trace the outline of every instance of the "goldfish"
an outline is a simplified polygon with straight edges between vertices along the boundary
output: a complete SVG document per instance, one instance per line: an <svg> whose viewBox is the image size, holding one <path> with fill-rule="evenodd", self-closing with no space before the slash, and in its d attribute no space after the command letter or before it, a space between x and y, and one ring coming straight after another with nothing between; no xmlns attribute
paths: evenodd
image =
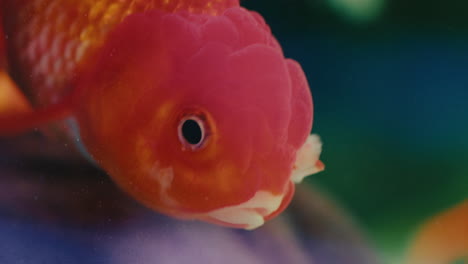
<svg viewBox="0 0 468 264"><path fill-rule="evenodd" d="M291 201L295 187L305 177L323 170L324 166L319 157L322 147L319 136L312 134L313 104L308 82L300 65L294 60L285 58L281 47L261 15L243 8L237 0L1 0L2 31L5 37L0 45L0 60L5 61L0 78L0 91L18 91L8 105L16 102L24 107L6 107L0 114L0 135L6 137L38 127L62 135L109 175L118 186L132 197L153 210L178 219L197 220L234 228L255 229L283 211Z"/></svg>
<svg viewBox="0 0 468 264"><path fill-rule="evenodd" d="M461 203L430 218L427 222L423 224L413 240L412 244L408 251L406 264L447 264L466 263L468 260L468 200Z"/></svg>

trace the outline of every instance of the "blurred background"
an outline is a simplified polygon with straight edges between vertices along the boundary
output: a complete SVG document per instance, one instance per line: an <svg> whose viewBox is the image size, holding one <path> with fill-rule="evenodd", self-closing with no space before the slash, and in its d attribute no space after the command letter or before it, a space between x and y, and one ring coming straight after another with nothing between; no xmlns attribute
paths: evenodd
<svg viewBox="0 0 468 264"><path fill-rule="evenodd" d="M320 134L324 142L323 160L327 166L326 171L307 180L311 184L325 191L352 215L374 243L387 263L397 263L418 227L429 217L444 209L455 205L468 197L468 106L468 19L468 2L461 0L438 1L433 0L245 0L243 4L263 14L282 45L287 56L299 61L307 74L313 94L315 107L314 133Z"/></svg>
<svg viewBox="0 0 468 264"><path fill-rule="evenodd" d="M0 143L0 263L231 263L388 264L401 263L416 233L424 222L432 216L465 200L468 196L468 106L468 0L243 0L241 4L262 14L283 47L286 56L300 61L309 80L314 98L315 117L313 132L320 135L324 143L322 159L327 166L325 172L306 178L307 190L301 187L289 210L280 217L254 232L227 229L201 223L182 222L162 216L148 210L121 193L105 174L74 155L71 146L46 142L38 133Z"/></svg>

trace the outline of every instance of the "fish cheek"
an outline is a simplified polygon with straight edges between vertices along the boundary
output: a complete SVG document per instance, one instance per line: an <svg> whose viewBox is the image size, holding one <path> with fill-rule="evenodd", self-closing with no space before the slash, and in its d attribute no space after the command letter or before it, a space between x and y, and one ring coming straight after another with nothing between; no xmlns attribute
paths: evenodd
<svg viewBox="0 0 468 264"><path fill-rule="evenodd" d="M202 211L206 211L231 204L234 204L244 199L239 191L245 183L242 179L242 175L231 154L220 141L215 142L211 141L204 149L196 153L188 151L182 152L178 155L173 157L173 166L175 173L174 181L169 193L174 198L181 204L190 208L190 210Z"/></svg>
<svg viewBox="0 0 468 264"><path fill-rule="evenodd" d="M81 129L83 141L92 155L97 161L123 189L150 207L158 209L162 207L161 184L150 177L160 174L159 170L166 169L157 163L159 158L152 155L143 159L144 154L141 149L151 149L151 135L145 136L155 127L151 127L155 114L163 118L170 112L170 101L162 101L162 88L173 73L169 55L166 49L167 43L163 42L156 30L151 30L158 24L141 16L127 19L123 26L111 34L105 45L96 55L95 61L77 82L78 87L84 87L85 93L83 103L79 108L77 118ZM144 28L138 27L142 23L147 26ZM164 175L169 175L170 170L166 170ZM140 137L144 137L144 141L139 143Z"/></svg>

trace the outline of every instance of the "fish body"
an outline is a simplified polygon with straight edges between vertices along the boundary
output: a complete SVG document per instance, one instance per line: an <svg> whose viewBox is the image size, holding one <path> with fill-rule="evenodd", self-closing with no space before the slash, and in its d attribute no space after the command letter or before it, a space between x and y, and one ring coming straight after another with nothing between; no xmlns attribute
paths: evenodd
<svg viewBox="0 0 468 264"><path fill-rule="evenodd" d="M288 205L294 192L294 183L324 168L319 159L321 144L317 136L309 135L312 124L312 100L307 81L299 63L285 58L280 47L261 15L242 8L236 0L100 0L3 0L1 4L7 59L7 71L28 97L35 110L27 114L0 116L0 134L57 120L69 120L63 131L73 140L77 140L95 162L109 174L120 187L150 208L178 218L201 220L232 227L254 229L279 213Z"/></svg>
<svg viewBox="0 0 468 264"><path fill-rule="evenodd" d="M189 1L171 0L124 0L118 1L98 0L3 0L3 5L5 32L8 37L8 54L12 57L10 61L15 79L33 100L35 105L45 105L58 102L64 94L70 91L73 76L80 66L86 67L86 60L90 58L95 50L102 46L110 32L128 16L136 13L140 13L150 10L160 10L166 12L176 12L180 10L185 10L199 14L217 14L226 8L235 6L238 1L207 1L193 0Z"/></svg>

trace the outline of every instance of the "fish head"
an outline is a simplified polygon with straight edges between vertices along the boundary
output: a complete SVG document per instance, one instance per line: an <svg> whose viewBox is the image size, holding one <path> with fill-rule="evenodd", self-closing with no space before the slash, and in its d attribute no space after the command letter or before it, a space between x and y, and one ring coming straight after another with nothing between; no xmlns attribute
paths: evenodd
<svg viewBox="0 0 468 264"><path fill-rule="evenodd" d="M178 218L202 220L226 226L250 229L256 228L285 209L294 194L293 180L300 150L305 144L312 125L312 99L307 81L299 63L285 58L281 48L261 16L242 8L231 8L217 16L193 14L186 12L168 14L153 12L127 18L122 29L111 37L103 65L98 64L95 77L89 81L99 84L94 92L89 94L80 123L87 128L83 138L91 148L92 155L122 188L153 209Z"/></svg>

